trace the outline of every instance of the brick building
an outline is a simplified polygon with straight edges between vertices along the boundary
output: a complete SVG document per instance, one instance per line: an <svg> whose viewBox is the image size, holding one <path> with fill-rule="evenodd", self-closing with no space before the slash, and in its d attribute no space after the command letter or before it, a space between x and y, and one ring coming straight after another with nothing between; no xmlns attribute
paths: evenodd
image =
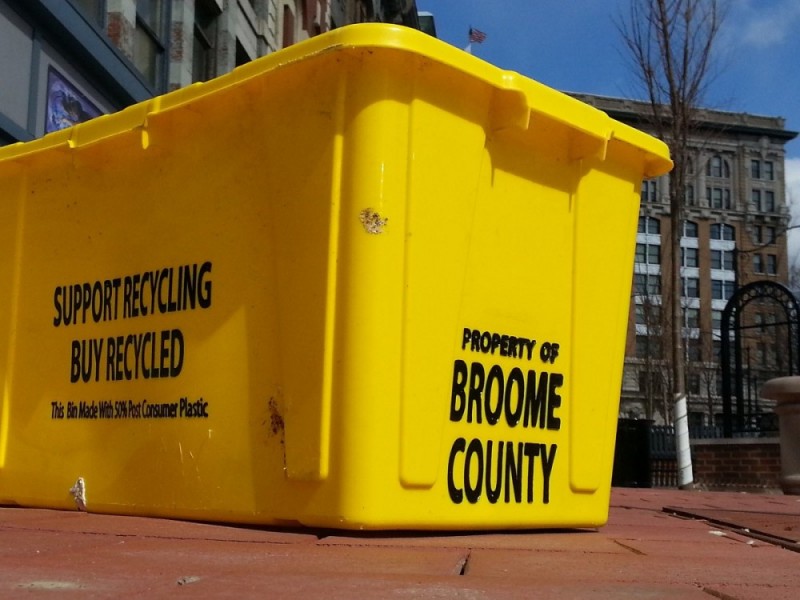
<svg viewBox="0 0 800 600"><path fill-rule="evenodd" d="M720 425L722 414L720 354L722 312L734 291L754 281L771 281L788 285L789 269L785 231L789 225L784 172L785 144L798 134L785 129L783 118L708 110L702 110L693 139L681 240L682 309L690 427ZM670 213L668 176L643 183L620 416L653 419L658 422L670 419L669 304L673 291L670 284ZM769 378L786 373L786 343L778 327L782 315L778 306L765 302L753 304L745 313L744 354L745 389L751 411L758 412L770 407L758 405L758 387ZM647 130L649 106L641 102L578 94L579 98L638 128Z"/></svg>

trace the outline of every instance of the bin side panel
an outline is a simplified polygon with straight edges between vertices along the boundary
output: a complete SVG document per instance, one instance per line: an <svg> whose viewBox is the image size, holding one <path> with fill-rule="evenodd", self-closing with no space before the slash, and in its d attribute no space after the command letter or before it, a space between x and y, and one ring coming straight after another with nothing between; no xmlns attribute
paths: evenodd
<svg viewBox="0 0 800 600"><path fill-rule="evenodd" d="M606 160L600 163L589 160L583 162L584 173L576 197L575 250L573 268L575 273L573 326L574 364L574 384L570 413L573 430L570 481L573 491L580 493L593 493L608 487L616 419L618 408L635 239L639 203L638 188L642 175L643 163L641 155L631 148L611 142Z"/></svg>
<svg viewBox="0 0 800 600"><path fill-rule="evenodd" d="M431 78L448 77L445 72L427 76L417 87L411 110L411 156L409 191L406 212L406 237L404 265L403 357L400 456L400 479L405 486L432 486L439 476L440 466L432 457L439 454L450 392L448 369L442 367L458 345L452 334L460 328L463 298L469 283L467 275L481 179L487 176L488 158L484 147L485 135L481 122L485 117L489 99L484 89L465 89L470 101L460 107L472 114L460 114L452 108L452 89L446 85L439 87L432 85Z"/></svg>
<svg viewBox="0 0 800 600"><path fill-rule="evenodd" d="M20 234L24 216L24 195L26 191L26 179L22 166L18 164L5 164L0 179L0 196L3 202L0 226L3 259L0 263L0 276L5 283L0 296L0 342L0 369L2 369L2 389L0 393L0 474L5 465L11 427L10 418L11 393L15 369L17 318L19 296L17 290L19 283L21 257Z"/></svg>

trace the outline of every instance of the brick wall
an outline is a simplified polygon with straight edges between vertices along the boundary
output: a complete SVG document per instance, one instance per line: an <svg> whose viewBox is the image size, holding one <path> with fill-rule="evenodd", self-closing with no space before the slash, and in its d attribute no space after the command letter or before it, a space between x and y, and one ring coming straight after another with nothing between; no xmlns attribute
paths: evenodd
<svg viewBox="0 0 800 600"><path fill-rule="evenodd" d="M699 486L711 490L740 489L765 489L773 490L780 489L780 446L778 438L746 438L744 439L732 439L693 440L691 445L694 480Z"/></svg>

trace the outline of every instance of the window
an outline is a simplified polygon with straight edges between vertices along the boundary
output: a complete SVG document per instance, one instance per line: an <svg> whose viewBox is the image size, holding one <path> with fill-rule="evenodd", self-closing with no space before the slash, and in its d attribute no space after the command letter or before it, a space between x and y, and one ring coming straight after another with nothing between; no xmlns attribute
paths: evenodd
<svg viewBox="0 0 800 600"><path fill-rule="evenodd" d="M657 371L639 371L638 375L639 383L639 389L640 393L656 395L660 395L662 392L662 379Z"/></svg>
<svg viewBox="0 0 800 600"><path fill-rule="evenodd" d="M693 394L698 395L700 394L701 382L700 377L698 373L690 373L688 376L687 383L688 391ZM701 427L702 425L702 413L699 413L700 415ZM698 414L698 413L689 413L693 415Z"/></svg>
<svg viewBox="0 0 800 600"><path fill-rule="evenodd" d="M751 162L751 178L755 179L774 180L774 163L771 161L762 161L754 158Z"/></svg>
<svg viewBox="0 0 800 600"><path fill-rule="evenodd" d="M136 28L134 32L134 64L151 86L158 90L162 90L165 71L166 54L165 49L165 31L166 19L164 14L166 5L162 0L136 0Z"/></svg>
<svg viewBox="0 0 800 600"><path fill-rule="evenodd" d="M683 267L697 268L699 265L698 253L698 249L694 248L682 247L681 250L682 263L681 263Z"/></svg>
<svg viewBox="0 0 800 600"><path fill-rule="evenodd" d="M764 265L763 256L759 253L754 253L752 259L753 269L754 273L760 274L764 273Z"/></svg>
<svg viewBox="0 0 800 600"><path fill-rule="evenodd" d="M776 228L773 226L768 226L754 225L754 238L756 243L761 244L774 244L776 239Z"/></svg>
<svg viewBox="0 0 800 600"><path fill-rule="evenodd" d="M764 190L764 199L762 208L763 212L770 213L775 212L775 199L774 192L770 190Z"/></svg>
<svg viewBox="0 0 800 600"><path fill-rule="evenodd" d="M105 0L73 0L75 4L77 4L86 16L90 19L92 23L98 26L101 30L104 29L105 21Z"/></svg>
<svg viewBox="0 0 800 600"><path fill-rule="evenodd" d="M641 264L647 264L656 265L660 264L660 245L654 244L637 243L636 248L636 257L635 262Z"/></svg>
<svg viewBox="0 0 800 600"><path fill-rule="evenodd" d="M219 6L212 0L196 0L195 7L195 21L193 47L192 81L205 81L215 76L214 56L217 17L219 13Z"/></svg>
<svg viewBox="0 0 800 600"><path fill-rule="evenodd" d="M638 233L655 234L660 234L660 220L656 218L644 216L640 216L638 224Z"/></svg>
<svg viewBox="0 0 800 600"><path fill-rule="evenodd" d="M693 362L697 362L702 360L702 346L699 338L697 339L690 339L686 340L686 354L689 361Z"/></svg>
<svg viewBox="0 0 800 600"><path fill-rule="evenodd" d="M689 328L699 328L699 309L693 308L686 308L684 311L685 322L685 326Z"/></svg>
<svg viewBox="0 0 800 600"><path fill-rule="evenodd" d="M295 21L293 9L288 5L284 5L283 10L283 33L282 44L284 48L289 46L295 43Z"/></svg>
<svg viewBox="0 0 800 600"><path fill-rule="evenodd" d="M660 359L662 356L661 338L657 336L637 335L636 338L636 357L642 359L650 358L653 359Z"/></svg>
<svg viewBox="0 0 800 600"><path fill-rule="evenodd" d="M659 274L634 274L634 294L642 296L660 295L661 291L661 279Z"/></svg>
<svg viewBox="0 0 800 600"><path fill-rule="evenodd" d="M645 304L640 304L635 306L635 317L637 325L646 325L652 328L656 326L660 323L661 315L661 306L654 304L649 303Z"/></svg>
<svg viewBox="0 0 800 600"><path fill-rule="evenodd" d="M712 240L720 240L733 241L735 237L734 234L734 229L732 226L724 224L720 224L712 224L710 230Z"/></svg>
<svg viewBox="0 0 800 600"><path fill-rule="evenodd" d="M734 289L734 281L729 281L712 279L712 299L717 300L728 300L733 295Z"/></svg>
<svg viewBox="0 0 800 600"><path fill-rule="evenodd" d="M751 179L761 179L761 161L754 158L751 162Z"/></svg>
<svg viewBox="0 0 800 600"><path fill-rule="evenodd" d="M642 183L641 194L641 202L657 202L657 180L649 180Z"/></svg>
<svg viewBox="0 0 800 600"><path fill-rule="evenodd" d="M711 256L711 269L734 270L734 253L731 251L715 250L711 250L710 254Z"/></svg>
<svg viewBox="0 0 800 600"><path fill-rule="evenodd" d="M768 254L766 258L767 258L766 263L766 270L767 274L772 275L777 275L777 256L774 254Z"/></svg>
<svg viewBox="0 0 800 600"><path fill-rule="evenodd" d="M712 322L712 329L718 330L721 329L722 311L718 310L712 310L711 314Z"/></svg>
<svg viewBox="0 0 800 600"><path fill-rule="evenodd" d="M762 342L755 343L755 362L759 365L763 367L768 367L767 350L766 343Z"/></svg>
<svg viewBox="0 0 800 600"><path fill-rule="evenodd" d="M682 293L683 297L692 298L700 298L699 289L699 278L687 277L683 278Z"/></svg>
<svg viewBox="0 0 800 600"><path fill-rule="evenodd" d="M685 186L685 201L686 205L693 206L695 205L695 189L693 184L689 184Z"/></svg>
<svg viewBox="0 0 800 600"><path fill-rule="evenodd" d="M731 194L729 189L725 188L709 187L707 190L707 195L710 208L721 209L731 209Z"/></svg>
<svg viewBox="0 0 800 600"><path fill-rule="evenodd" d="M715 155L706 163L706 175L710 177L727 179L730 178L730 170L729 163L719 155Z"/></svg>
<svg viewBox="0 0 800 600"><path fill-rule="evenodd" d="M753 189L751 192L751 201L752 209L757 211L761 210L761 190Z"/></svg>
<svg viewBox="0 0 800 600"><path fill-rule="evenodd" d="M696 222L688 221L684 221L683 233L683 237L690 238L698 238L698 226Z"/></svg>

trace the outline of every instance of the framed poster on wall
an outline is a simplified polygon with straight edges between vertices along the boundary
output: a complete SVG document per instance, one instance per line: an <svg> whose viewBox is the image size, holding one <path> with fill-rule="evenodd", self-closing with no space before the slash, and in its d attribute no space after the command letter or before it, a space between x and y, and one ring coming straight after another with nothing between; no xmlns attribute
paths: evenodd
<svg viewBox="0 0 800 600"><path fill-rule="evenodd" d="M49 133L69 127L101 115L102 111L68 80L52 66L48 66L45 133Z"/></svg>

